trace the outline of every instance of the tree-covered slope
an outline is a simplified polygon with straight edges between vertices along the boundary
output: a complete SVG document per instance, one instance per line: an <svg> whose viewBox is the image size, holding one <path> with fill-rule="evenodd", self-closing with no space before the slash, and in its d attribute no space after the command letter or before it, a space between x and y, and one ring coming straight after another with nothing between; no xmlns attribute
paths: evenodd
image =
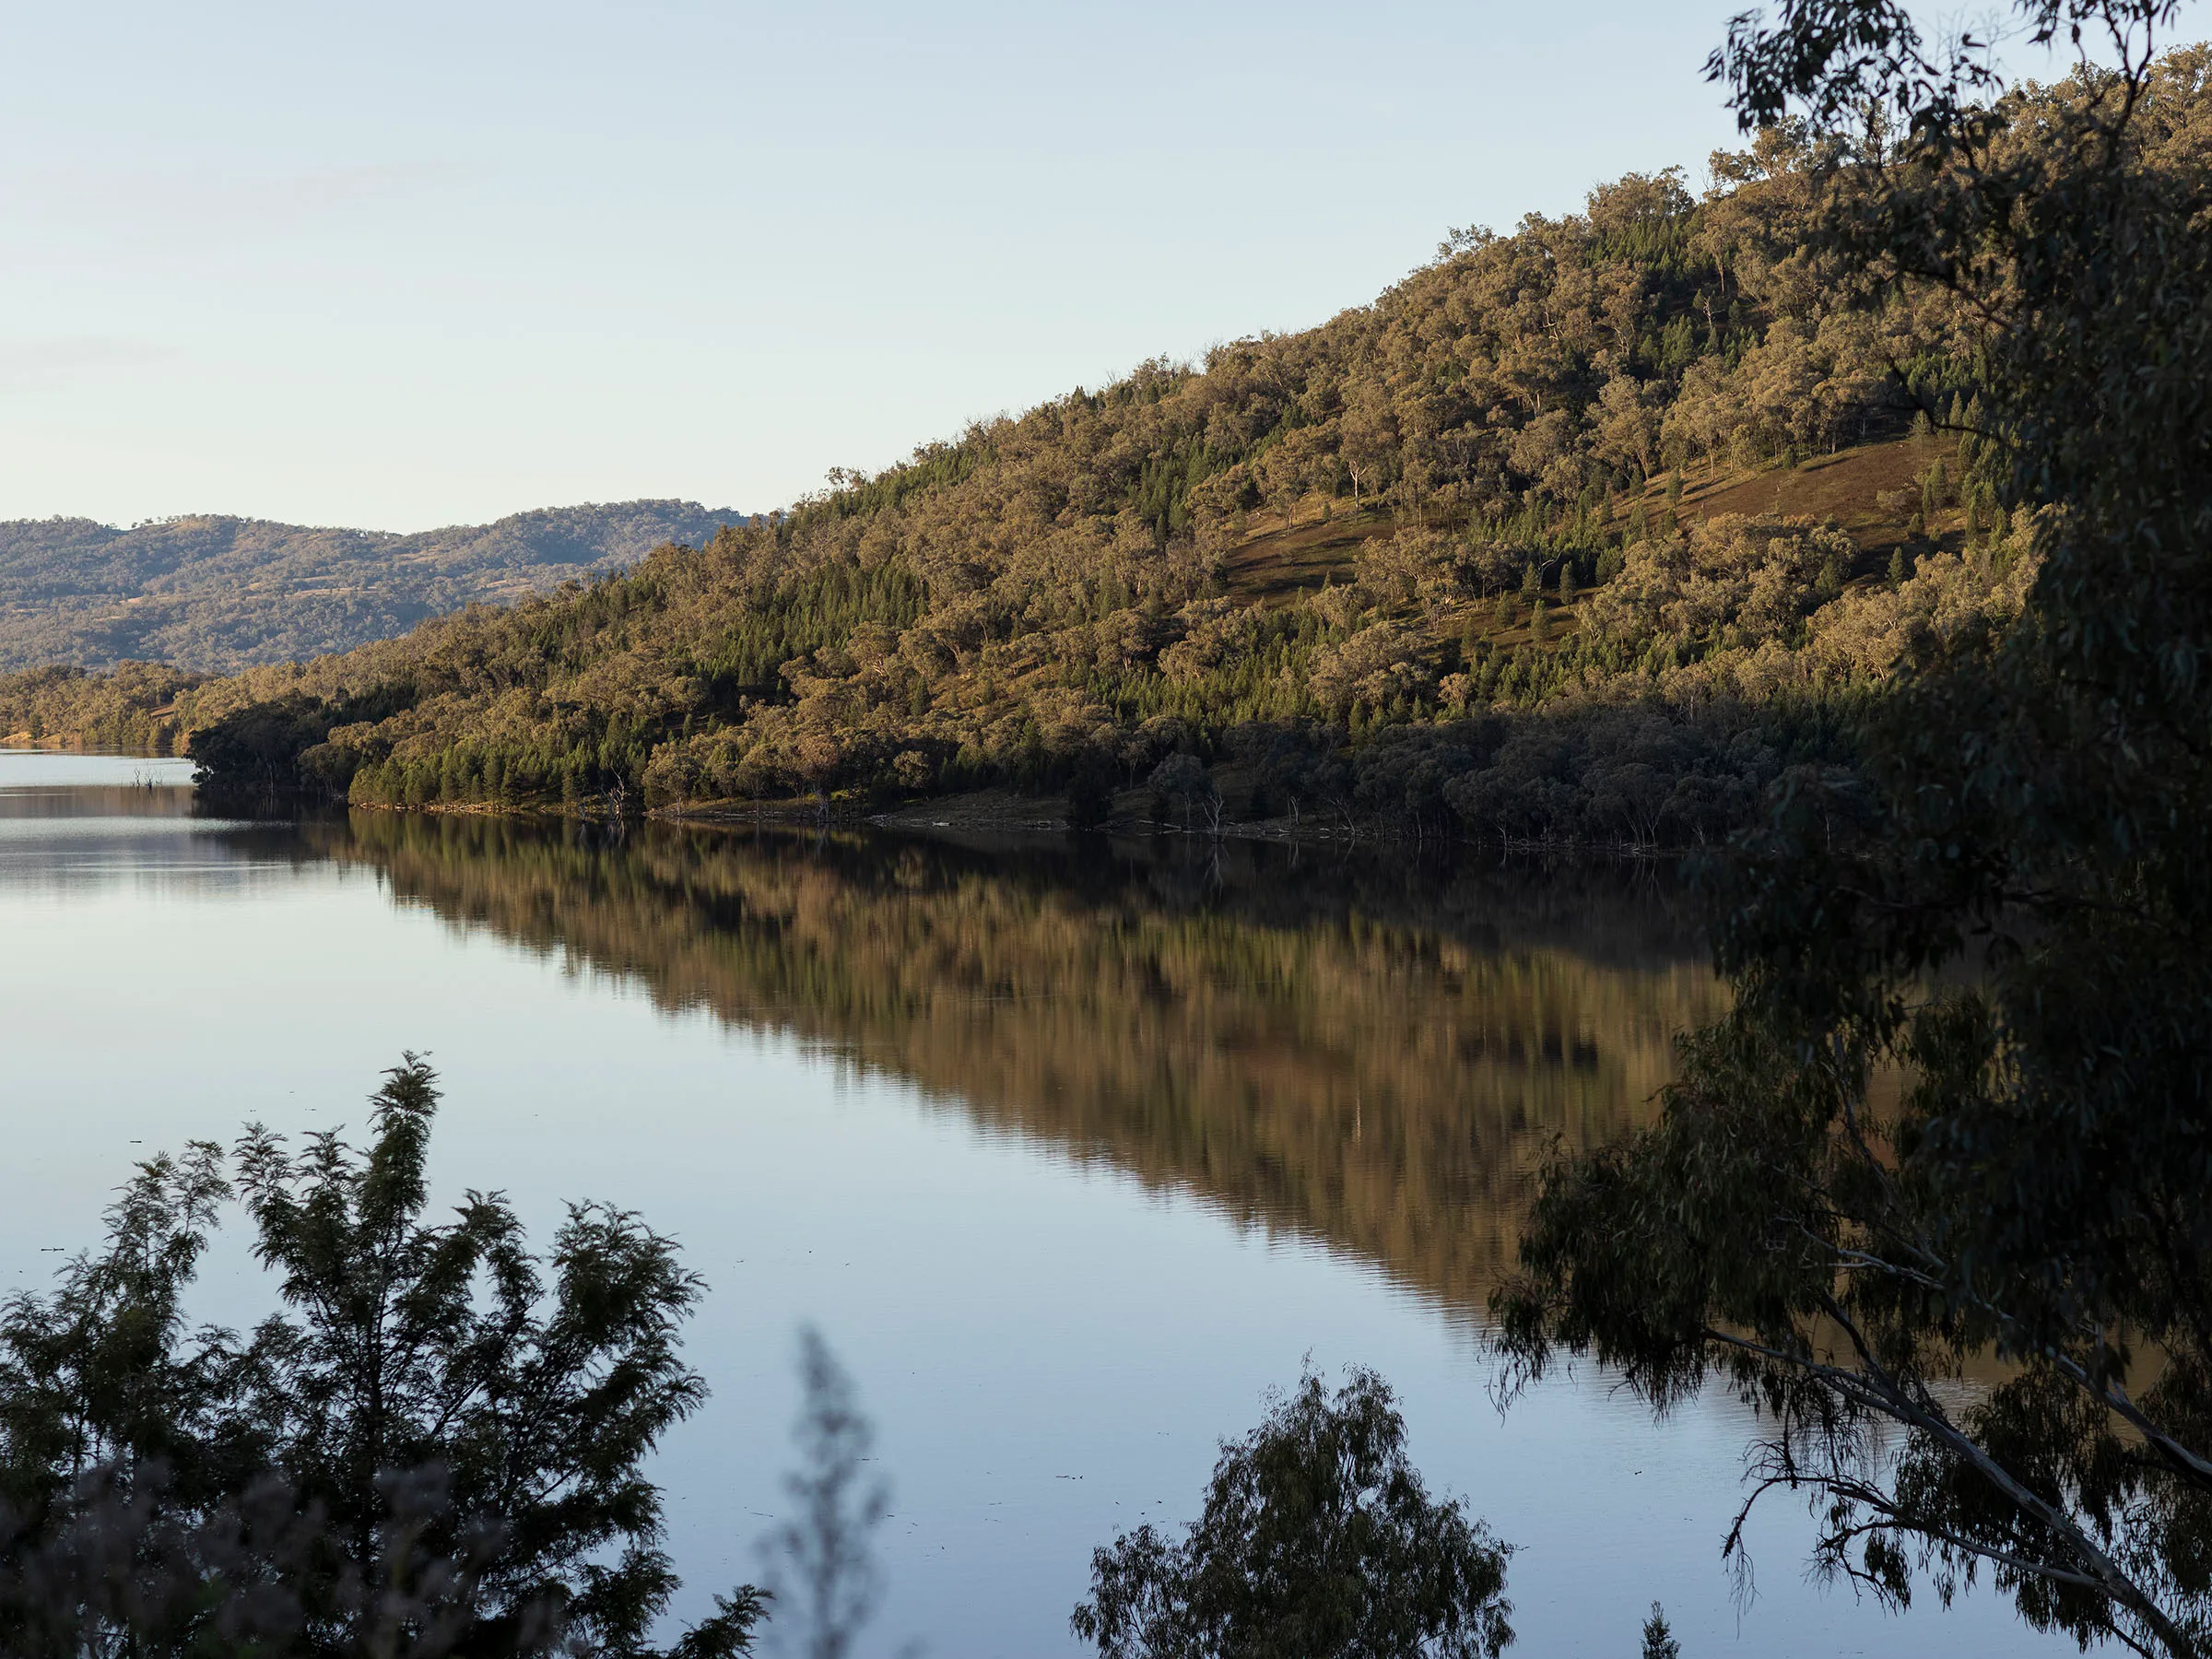
<svg viewBox="0 0 2212 1659"><path fill-rule="evenodd" d="M126 694L106 682L0 683L0 729L182 736L217 776L322 786L364 804L664 806L804 794L871 800L994 784L1067 796L1077 820L1143 781L1184 818L1328 812L1514 839L1677 844L1725 831L1788 767L1834 763L1850 708L1934 642L2003 629L2035 579L2039 535L2033 503L1998 504L2009 436L1982 415L1978 318L1936 289L1841 276L1812 233L1818 204L1838 186L1824 153L1776 130L1716 165L1701 199L1667 173L1599 187L1581 215L1525 220L1511 236L1463 231L1379 300L1300 334L1260 335L982 424L873 477L839 472L830 490L570 593L441 618L385 644L190 688L155 677ZM2158 68L2145 119L2147 155L2194 153L2209 126L2198 49ZM2077 85L2024 94L2003 113L2027 147ZM1218 788L1225 758L1245 795Z"/></svg>
<svg viewBox="0 0 2212 1659"><path fill-rule="evenodd" d="M505 602L633 562L664 542L702 542L742 515L671 500L524 512L487 525L458 526L409 535L286 524L225 516L187 516L121 529L81 519L0 522L0 669L61 662L99 668L134 658L222 672L342 651L400 633L429 618L480 601Z"/></svg>

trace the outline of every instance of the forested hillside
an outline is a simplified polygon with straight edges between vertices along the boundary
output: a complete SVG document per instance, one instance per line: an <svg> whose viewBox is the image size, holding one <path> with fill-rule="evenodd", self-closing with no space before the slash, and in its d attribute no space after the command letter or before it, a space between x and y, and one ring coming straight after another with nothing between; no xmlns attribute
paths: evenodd
<svg viewBox="0 0 2212 1659"><path fill-rule="evenodd" d="M0 522L0 669L63 663L100 669L125 660L156 660L197 670L220 672L338 652L398 634L429 618L480 602L505 602L629 564L665 542L700 542L742 515L671 500L524 512L487 525L452 527L412 535L292 525L224 516L187 516L121 529L82 519Z"/></svg>
<svg viewBox="0 0 2212 1659"><path fill-rule="evenodd" d="M214 775L234 782L306 782L365 804L685 807L770 796L876 802L992 784L1063 796L1072 822L1143 809L1194 826L1315 813L1516 839L1676 845L1725 831L1788 767L1836 762L1851 708L1917 653L2004 629L2034 582L2041 531L2033 503L1999 504L2007 441L1981 413L1975 318L1935 288L1837 276L1808 236L1818 197L1847 186L1785 128L1714 161L1714 186L1696 198L1671 171L1598 187L1582 215L1525 220L1511 236L1464 230L1380 300L1303 333L1250 338L971 429L873 477L840 472L830 491L570 592L438 618L399 641L195 686L177 677L0 683L0 728L186 740ZM2206 131L2204 49L2185 50L2155 70L2138 134L2147 155L2195 154ZM2070 82L2006 104L2016 144L2033 145L2049 111L2082 95Z"/></svg>

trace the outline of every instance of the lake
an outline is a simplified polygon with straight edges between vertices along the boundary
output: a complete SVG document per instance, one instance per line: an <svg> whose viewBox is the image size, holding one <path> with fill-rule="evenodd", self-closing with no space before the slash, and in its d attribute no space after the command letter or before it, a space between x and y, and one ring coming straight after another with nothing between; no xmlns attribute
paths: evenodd
<svg viewBox="0 0 2212 1659"><path fill-rule="evenodd" d="M182 762L0 751L0 1083L12 1133L0 1195L0 1286L31 1288L98 1236L100 1207L140 1155L260 1121L288 1132L364 1124L364 1099L404 1049L429 1053L447 1088L432 1156L439 1198L500 1187L544 1240L571 1198L609 1199L677 1236L712 1289L687 1345L714 1394L659 1457L687 1612L760 1567L756 1544L779 1512L802 1324L818 1326L856 1379L895 1497L882 1541L890 1594L862 1648L980 1658L1077 1653L1065 1616L1087 1591L1089 1551L1136 1522L1190 1519L1221 1437L1241 1434L1302 1366L1371 1365L1399 1390L1417 1462L1518 1548L1508 1579L1520 1653L1632 1654L1649 1602L1662 1600L1690 1659L1712 1653L2018 1654L2045 1647L1987 1593L1896 1617L1802 1576L1808 1522L1784 1497L1753 1526L1756 1595L1740 1603L1718 1549L1737 1503L1748 1414L1715 1390L1660 1425L1596 1371L1542 1385L1500 1415L1482 1330L1531 1173L1554 1141L1589 1147L1648 1120L1675 1033L1724 1007L1687 902L1660 870L1300 853L1279 847L929 841L869 835L526 824L478 817L361 814L265 824L206 816ZM235 1235L211 1256L199 1311L228 1323L266 1307L267 1289Z"/></svg>

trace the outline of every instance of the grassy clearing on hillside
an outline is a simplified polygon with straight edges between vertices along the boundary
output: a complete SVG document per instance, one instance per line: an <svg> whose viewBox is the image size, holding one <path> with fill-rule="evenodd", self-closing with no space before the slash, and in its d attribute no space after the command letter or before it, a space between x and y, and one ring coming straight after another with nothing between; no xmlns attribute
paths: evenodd
<svg viewBox="0 0 2212 1659"><path fill-rule="evenodd" d="M1679 513L1684 520L1704 520L1725 514L1834 520L1866 554L1882 556L1916 539L1937 545L1959 527L1962 515L1954 506L1936 518L1934 536L1915 530L1912 513L1888 496L1919 495L1919 480L1932 461L1941 458L1957 476L1957 440L1906 439L1861 445L1797 463L1756 468L1695 467L1686 469ZM1228 595L1253 604L1281 604L1293 595L1354 581L1359 552L1371 541L1394 535L1406 524L1391 513L1366 509L1348 512L1318 497L1299 501L1289 517L1256 513L1221 564ZM1666 479L1648 479L1641 494L1651 522L1658 522L1666 506ZM1629 513L1624 504L1605 522L1610 530L1625 531Z"/></svg>

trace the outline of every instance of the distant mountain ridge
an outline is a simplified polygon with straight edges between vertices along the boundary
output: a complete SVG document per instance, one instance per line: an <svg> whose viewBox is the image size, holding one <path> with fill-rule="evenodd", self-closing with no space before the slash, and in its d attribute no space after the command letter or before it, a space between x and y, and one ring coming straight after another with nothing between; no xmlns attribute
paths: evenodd
<svg viewBox="0 0 2212 1659"><path fill-rule="evenodd" d="M672 499L525 511L491 523L406 534L289 524L223 515L191 515L123 529L81 518L0 522L0 671L56 662L100 668L125 660L154 660L220 673L343 651L404 632L425 618L478 602L502 603L630 563L663 544L701 545L723 524L745 522L746 514Z"/></svg>

